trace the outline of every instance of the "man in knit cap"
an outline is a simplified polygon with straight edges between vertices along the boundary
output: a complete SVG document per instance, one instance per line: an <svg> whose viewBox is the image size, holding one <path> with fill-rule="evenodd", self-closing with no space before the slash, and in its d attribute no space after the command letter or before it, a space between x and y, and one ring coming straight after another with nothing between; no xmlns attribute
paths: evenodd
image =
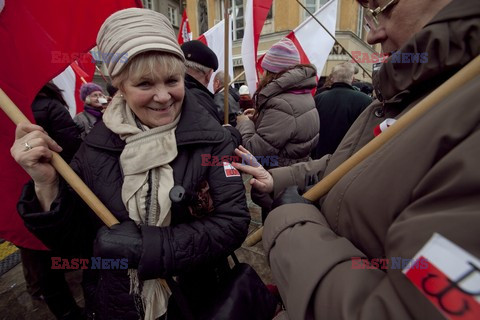
<svg viewBox="0 0 480 320"><path fill-rule="evenodd" d="M246 85L242 85L239 89L239 105L241 110L244 111L248 109L253 108L253 101L250 95L248 86Z"/></svg>
<svg viewBox="0 0 480 320"><path fill-rule="evenodd" d="M80 96L81 100L85 102L84 111L76 115L74 118L75 123L78 125L82 132L81 135L82 139L88 134L93 127L102 117L102 112L107 103L103 90L100 86L94 83L86 83L81 86L80 91Z"/></svg>

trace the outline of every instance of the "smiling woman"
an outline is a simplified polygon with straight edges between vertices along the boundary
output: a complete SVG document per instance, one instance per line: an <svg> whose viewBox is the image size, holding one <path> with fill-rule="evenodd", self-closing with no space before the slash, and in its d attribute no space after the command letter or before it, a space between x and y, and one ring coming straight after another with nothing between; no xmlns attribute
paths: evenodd
<svg viewBox="0 0 480 320"><path fill-rule="evenodd" d="M138 55L115 80L114 85L118 87L126 102L142 123L151 128L170 123L174 121L180 112L185 92L184 83L185 66L180 59L172 55L151 52Z"/></svg>
<svg viewBox="0 0 480 320"><path fill-rule="evenodd" d="M201 107L194 96L184 86L184 57L168 19L160 13L144 9L133 8L120 11L109 17L100 29L97 39L98 50L107 54L125 51L129 58L127 63L116 60L104 61L115 85L119 90L104 113L103 118L86 137L82 146L71 163L72 167L120 222L110 228L100 227L100 221L79 197L73 193L57 175L48 161L52 150L58 151L56 145L38 126L21 124L17 130L17 139L12 150L13 156L33 178L33 182L26 186L19 205L19 211L27 226L48 246L70 255L92 257L128 260L128 270L85 270L84 277L86 308L91 317L97 319L181 319L180 311L163 279L175 276L195 317L208 305L229 268L226 257L241 245L246 236L250 217L246 204L244 184L240 175L227 175L224 166L202 167L202 155L207 154L223 159L232 155L234 148L230 134ZM168 194L176 186L182 186L186 193L193 195L183 202L172 202ZM208 199L202 207L200 199ZM24 149L29 141L31 149Z"/></svg>

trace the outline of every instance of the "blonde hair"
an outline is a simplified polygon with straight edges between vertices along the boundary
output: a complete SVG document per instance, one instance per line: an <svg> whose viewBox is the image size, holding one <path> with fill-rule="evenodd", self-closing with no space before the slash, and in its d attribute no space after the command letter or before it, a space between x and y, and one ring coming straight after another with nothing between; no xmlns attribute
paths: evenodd
<svg viewBox="0 0 480 320"><path fill-rule="evenodd" d="M168 72L168 76L172 76L180 73L184 78L186 70L184 62L176 56L168 53L162 52L150 51L137 55L129 61L123 70L116 76L112 80L112 84L121 90L127 79L139 79L146 76L155 79L159 77L158 73L164 71Z"/></svg>

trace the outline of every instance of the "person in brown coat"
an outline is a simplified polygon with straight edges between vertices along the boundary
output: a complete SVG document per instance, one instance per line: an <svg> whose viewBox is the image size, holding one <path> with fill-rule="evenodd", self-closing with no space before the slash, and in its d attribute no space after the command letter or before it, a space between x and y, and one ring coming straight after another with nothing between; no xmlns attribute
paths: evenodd
<svg viewBox="0 0 480 320"><path fill-rule="evenodd" d="M300 55L293 42L289 38L284 38L269 49L261 63L265 73L253 97L256 104L253 116L247 109L244 115L237 116L237 128L242 137L242 144L256 156L261 158L262 164L270 168L289 165L310 159L310 153L316 146L318 142L320 125L319 118L311 92L316 86L316 68L312 65L300 65ZM262 207L262 222L266 217L271 207L271 199L254 191L252 195L252 200Z"/></svg>
<svg viewBox="0 0 480 320"><path fill-rule="evenodd" d="M463 85L345 175L315 206L307 203L299 195L296 188L288 188L273 204L279 206L271 212L265 223L263 242L273 274L290 319L435 319L459 316L478 320L480 237L480 171L478 167L480 156L480 90L480 75ZM305 173L316 173L321 180L382 131L379 125L399 118L480 53L480 7L474 0L398 1L375 1L378 6L374 20L370 18L369 43L381 43L384 52L397 51L405 60L392 55L374 77L374 87L378 97L355 122L333 155L328 155L319 160L271 170L271 175L260 167L236 166L241 170L254 174L253 187L278 195L289 185L304 187ZM427 255L427 263L416 270L407 266L422 254ZM442 237L441 255L421 248L437 247L434 240ZM409 62L405 57L428 56L425 62ZM373 1L361 1L371 9L377 9ZM420 275L416 281L409 275L411 271ZM399 259L408 263L400 265L393 263Z"/></svg>
<svg viewBox="0 0 480 320"><path fill-rule="evenodd" d="M311 92L316 86L316 70L314 66L299 65L300 61L300 54L290 39L284 38L273 46L266 54L262 62L262 67L266 72L254 96L256 103L255 115L252 122L245 114L237 117L237 129L241 132L243 145L257 156L278 156L278 166L284 166L308 160L310 153L317 145L319 132L319 118Z"/></svg>

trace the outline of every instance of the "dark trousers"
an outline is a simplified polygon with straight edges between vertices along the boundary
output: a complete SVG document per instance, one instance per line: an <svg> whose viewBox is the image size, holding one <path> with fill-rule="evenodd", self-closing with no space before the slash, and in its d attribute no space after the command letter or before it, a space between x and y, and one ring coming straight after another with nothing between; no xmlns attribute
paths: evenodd
<svg viewBox="0 0 480 320"><path fill-rule="evenodd" d="M20 248L24 275L27 285L27 290L32 296L37 297L43 296L44 299L51 312L59 319L82 319L81 312L75 301L65 278L64 270L52 269L52 264L51 259L52 255L51 251L33 250L32 249Z"/></svg>

